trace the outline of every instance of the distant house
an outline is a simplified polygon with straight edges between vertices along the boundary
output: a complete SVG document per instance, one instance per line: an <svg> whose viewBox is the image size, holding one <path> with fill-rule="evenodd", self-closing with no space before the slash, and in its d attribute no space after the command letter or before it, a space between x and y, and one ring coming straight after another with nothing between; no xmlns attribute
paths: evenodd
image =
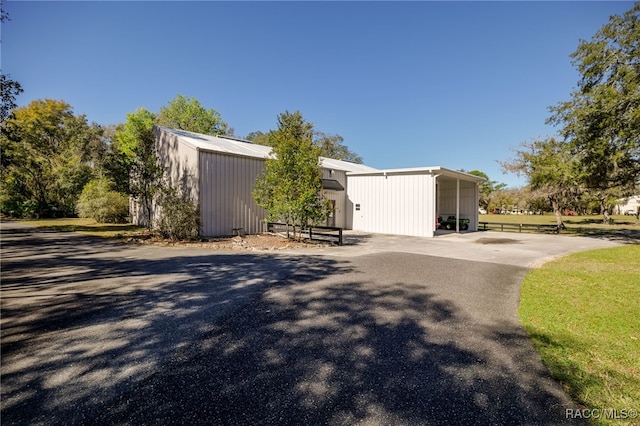
<svg viewBox="0 0 640 426"><path fill-rule="evenodd" d="M640 207L640 195L630 196L630 197L618 200L618 204L615 209L617 214L637 214L638 210Z"/></svg>
<svg viewBox="0 0 640 426"><path fill-rule="evenodd" d="M435 236L437 215L470 219L470 230L477 230L478 216L478 185L483 179L476 176L439 167L431 167L407 169L379 170L365 165L321 157L320 161L326 199L332 200L334 210L326 225L369 232L430 237ZM226 136L212 136L155 126L156 144L159 159L166 169L166 177L172 185L178 185L193 197L200 210L201 235L206 236L226 236L234 234L234 229L242 228L246 234L264 233L266 213L253 199L252 193L256 180L263 172L266 158L271 154L271 148ZM132 215L135 223L142 223L142 212L134 205ZM155 205L152 213L156 217L162 213Z"/></svg>

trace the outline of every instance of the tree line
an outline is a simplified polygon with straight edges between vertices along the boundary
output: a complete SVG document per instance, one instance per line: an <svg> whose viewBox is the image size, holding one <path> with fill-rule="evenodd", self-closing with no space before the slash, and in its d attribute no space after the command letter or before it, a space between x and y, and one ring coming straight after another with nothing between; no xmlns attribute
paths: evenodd
<svg viewBox="0 0 640 426"><path fill-rule="evenodd" d="M197 99L179 95L155 113L142 107L127 115L125 123L105 126L89 122L84 114L76 115L71 105L64 101L47 99L33 101L25 107L15 108L15 90L2 105L8 109L2 120L0 141L2 190L0 197L0 212L5 216L26 218L87 216L101 222L126 222L129 218L129 199L135 200L142 212L141 221L149 225L154 223L152 204L157 201L164 213L156 224L165 235L196 236L199 230L197 208L181 189L169 187L163 179L164 168L158 161L153 130L156 125L210 135L222 135L233 132L215 109L206 109ZM298 112L278 115L278 129L265 132L252 132L247 139L273 147L277 158L292 160L286 152L296 151L295 158L276 173L279 188L287 188L287 202L264 184L257 185L264 191L255 197L269 212L270 216L279 215L279 219L301 221L313 220L326 212L321 205L321 178L308 168L311 163L318 170L318 156L361 162L361 158L346 147L341 136L316 131ZM300 208L302 201L292 199L303 193L307 204ZM269 158L266 167L267 173L274 168ZM3 86L3 95L14 86ZM284 183L286 176L297 180ZM180 223L183 229L175 230Z"/></svg>
<svg viewBox="0 0 640 426"><path fill-rule="evenodd" d="M50 217L88 215L103 220L123 220L129 196L138 201L151 223L151 201L157 198L174 207L185 195L162 185L163 170L155 155L153 126L158 125L212 135L233 133L217 111L205 108L195 99L179 95L156 114L142 108L127 115L125 124L103 126L88 122L85 115L75 115L71 106L65 102L47 99L33 101L27 107L16 108L15 98L23 91L19 83L2 73L2 133L0 137L2 190L0 197L0 213L20 217ZM639 192L640 177L640 2L621 16L613 16L589 41L581 40L571 59L582 76L568 100L551 107L547 123L560 127L558 135L524 142L515 150L515 158L502 162L503 170L526 176L528 205L552 208L562 228L562 211L569 209L578 210L597 209L608 223L610 210L618 199ZM258 183L254 196L272 218L278 216L299 224L320 219L325 214L317 174L308 172L308 164L318 169L318 155L361 163L361 158L346 147L341 136L318 131L297 112L278 115L278 128L267 132L255 131L246 136L249 141L273 147L278 160L268 159L265 174ZM496 201L497 196L504 193L504 185L490 180L483 172L473 171L488 178L480 190L480 203L489 210L491 202L504 205L506 200ZM273 191L276 184L283 188L307 188L288 192L296 197L290 198Z"/></svg>
<svg viewBox="0 0 640 426"><path fill-rule="evenodd" d="M129 197L137 199L150 216L150 202L163 189L162 178L164 170L157 160L153 125L160 125L216 135L225 131L226 125L215 110L205 108L195 99L179 95L156 114L142 108L126 115L126 123L107 126L89 123L85 115L75 115L72 106L63 101L47 99L33 101L25 107L13 109L2 121L2 133L0 137L2 190L0 198L0 211L7 216L28 218L90 216L101 222L124 222L129 215Z"/></svg>

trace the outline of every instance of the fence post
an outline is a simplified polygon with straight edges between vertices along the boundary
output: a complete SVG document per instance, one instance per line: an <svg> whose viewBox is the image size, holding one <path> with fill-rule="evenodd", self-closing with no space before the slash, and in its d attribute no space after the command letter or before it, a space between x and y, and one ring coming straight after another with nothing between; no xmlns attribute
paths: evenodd
<svg viewBox="0 0 640 426"><path fill-rule="evenodd" d="M339 246L342 246L343 242L343 233L342 228L339 228Z"/></svg>

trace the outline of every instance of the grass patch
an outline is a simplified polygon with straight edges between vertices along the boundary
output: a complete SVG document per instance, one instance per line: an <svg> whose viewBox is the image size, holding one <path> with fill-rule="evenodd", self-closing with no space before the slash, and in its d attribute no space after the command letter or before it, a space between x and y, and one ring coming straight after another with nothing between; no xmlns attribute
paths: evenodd
<svg viewBox="0 0 640 426"><path fill-rule="evenodd" d="M59 219L20 220L20 222L28 225L59 231L74 232L101 237L110 238L125 236L139 232L146 228L131 224L109 224L97 223L94 219L78 218L62 218Z"/></svg>
<svg viewBox="0 0 640 426"><path fill-rule="evenodd" d="M553 377L562 383L566 391L575 401L589 409L640 409L640 245L627 245L614 248L582 252L559 259L529 273L523 283L518 316ZM614 419L597 419L596 424L614 424Z"/></svg>

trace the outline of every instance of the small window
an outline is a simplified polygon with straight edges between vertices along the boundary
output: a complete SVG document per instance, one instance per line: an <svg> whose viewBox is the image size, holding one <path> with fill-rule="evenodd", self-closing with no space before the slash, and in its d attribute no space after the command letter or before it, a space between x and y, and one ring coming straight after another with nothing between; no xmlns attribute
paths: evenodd
<svg viewBox="0 0 640 426"><path fill-rule="evenodd" d="M356 204L355 206L355 210L358 211L360 211L360 204Z"/></svg>

